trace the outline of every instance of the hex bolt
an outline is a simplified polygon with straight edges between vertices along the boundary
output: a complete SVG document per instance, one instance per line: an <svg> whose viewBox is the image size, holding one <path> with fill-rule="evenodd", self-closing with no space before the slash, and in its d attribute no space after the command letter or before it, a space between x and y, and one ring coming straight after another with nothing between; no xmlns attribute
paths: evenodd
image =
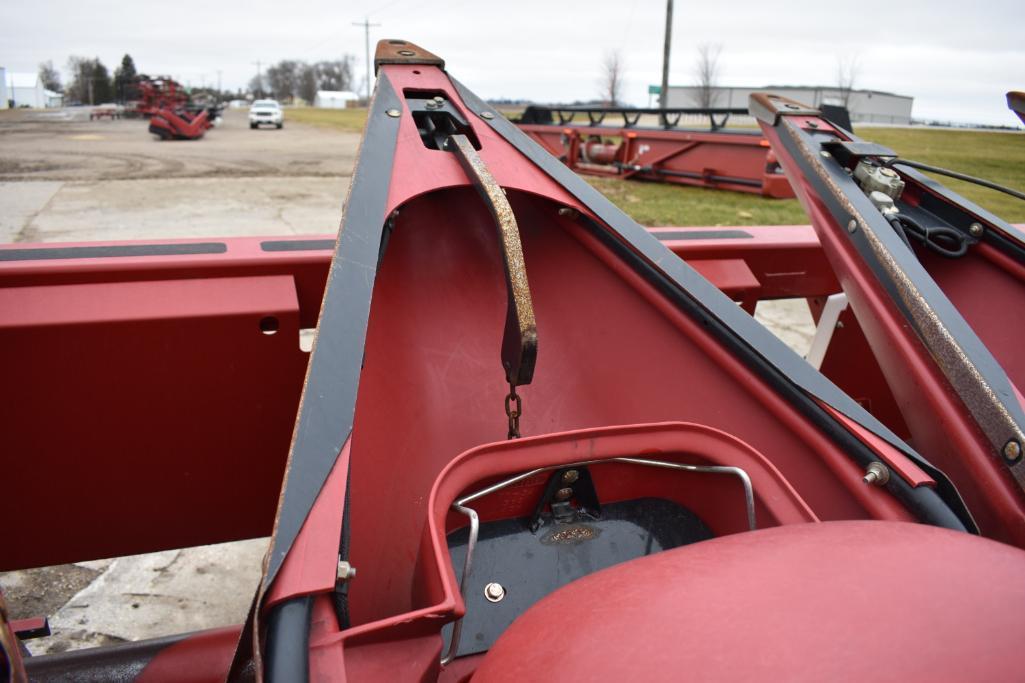
<svg viewBox="0 0 1025 683"><path fill-rule="evenodd" d="M556 498L561 501L569 499L573 494L573 488L566 487L558 490L556 494Z"/></svg>
<svg viewBox="0 0 1025 683"><path fill-rule="evenodd" d="M354 578L357 572L356 568L352 566L346 561L339 560L337 567L337 581L345 581Z"/></svg>
<svg viewBox="0 0 1025 683"><path fill-rule="evenodd" d="M400 116L401 112L397 109L390 109L386 111L386 113L389 117L396 118Z"/></svg>
<svg viewBox="0 0 1025 683"><path fill-rule="evenodd" d="M496 603L501 601L505 597L506 592L503 586L496 582L489 582L484 588L484 596L489 602Z"/></svg>
<svg viewBox="0 0 1025 683"><path fill-rule="evenodd" d="M577 481L579 477L579 472L576 470L569 470L564 472L562 476L562 482L565 484L571 484Z"/></svg>
<svg viewBox="0 0 1025 683"><path fill-rule="evenodd" d="M851 219L847 225L848 233L852 233L856 232L858 223L855 219Z"/></svg>
<svg viewBox="0 0 1025 683"><path fill-rule="evenodd" d="M874 461L867 466L863 481L868 484L880 487L884 486L888 481L890 477L889 469L882 462Z"/></svg>
<svg viewBox="0 0 1025 683"><path fill-rule="evenodd" d="M972 236L977 238L982 236L984 231L983 225L977 222L973 222L969 227L969 232Z"/></svg>
<svg viewBox="0 0 1025 683"><path fill-rule="evenodd" d="M1022 449L1021 445L1017 440L1011 439L1003 446L1002 453L1005 459L1010 463L1017 463L1022 457Z"/></svg>
<svg viewBox="0 0 1025 683"><path fill-rule="evenodd" d="M480 113L481 117L487 120L490 120L494 118L494 114L488 111L485 111Z"/></svg>

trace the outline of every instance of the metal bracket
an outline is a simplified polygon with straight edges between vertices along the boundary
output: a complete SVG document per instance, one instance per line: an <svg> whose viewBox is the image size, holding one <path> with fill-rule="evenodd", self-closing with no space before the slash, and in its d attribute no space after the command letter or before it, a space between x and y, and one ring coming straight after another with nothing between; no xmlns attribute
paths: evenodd
<svg viewBox="0 0 1025 683"><path fill-rule="evenodd" d="M504 191L490 173L466 136L457 134L448 137L447 148L454 152L464 170L487 205L498 227L505 269L508 299L507 314L501 356L509 385L516 386L530 384L535 366L537 349L537 333L532 302L517 224L512 210Z"/></svg>
<svg viewBox="0 0 1025 683"><path fill-rule="evenodd" d="M440 57L410 42L397 39L386 39L378 42L375 53L374 66L375 76L381 65L392 64L400 64L434 66L444 69L445 63Z"/></svg>
<svg viewBox="0 0 1025 683"><path fill-rule="evenodd" d="M845 293L839 293L828 296L824 306L809 350L806 359L816 370L820 369L842 312L848 307L848 299Z"/></svg>

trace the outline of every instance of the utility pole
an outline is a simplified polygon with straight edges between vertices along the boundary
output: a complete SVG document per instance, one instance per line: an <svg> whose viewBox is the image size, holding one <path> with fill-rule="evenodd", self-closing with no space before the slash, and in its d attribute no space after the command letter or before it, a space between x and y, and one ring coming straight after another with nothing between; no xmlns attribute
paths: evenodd
<svg viewBox="0 0 1025 683"><path fill-rule="evenodd" d="M263 86L262 77L262 62L259 60L253 63L257 66L258 70L258 93L254 93L254 97L257 98L262 97L263 93L262 86Z"/></svg>
<svg viewBox="0 0 1025 683"><path fill-rule="evenodd" d="M668 94L668 81L670 57L671 39L673 4L673 0L667 0L665 31L662 76L660 95L660 108L664 110L667 108Z"/></svg>
<svg viewBox="0 0 1025 683"><path fill-rule="evenodd" d="M362 26L365 30L365 43L366 65L366 97L367 105L369 108L371 87L370 88L371 78L371 68L369 44L369 28L382 26L378 23L370 23L366 16L363 22L351 22L355 26Z"/></svg>
<svg viewBox="0 0 1025 683"><path fill-rule="evenodd" d="M220 96L222 84L222 70L216 70L218 78L217 81L217 86L218 96Z"/></svg>

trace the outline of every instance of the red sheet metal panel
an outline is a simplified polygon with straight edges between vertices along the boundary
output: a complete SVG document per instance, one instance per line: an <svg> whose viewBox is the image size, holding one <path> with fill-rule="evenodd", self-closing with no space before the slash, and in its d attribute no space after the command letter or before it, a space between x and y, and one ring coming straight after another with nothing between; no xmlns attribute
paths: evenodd
<svg viewBox="0 0 1025 683"><path fill-rule="evenodd" d="M0 429L5 435L4 479L19 485L7 488L0 500L0 515L24 521L7 529L0 569L48 565L267 535L270 531L284 459L266 455L286 452L290 431L280 428L293 420L307 355L299 349L299 313L293 278L279 275L13 287L0 289L0 355L7 399L0 415Z"/></svg>

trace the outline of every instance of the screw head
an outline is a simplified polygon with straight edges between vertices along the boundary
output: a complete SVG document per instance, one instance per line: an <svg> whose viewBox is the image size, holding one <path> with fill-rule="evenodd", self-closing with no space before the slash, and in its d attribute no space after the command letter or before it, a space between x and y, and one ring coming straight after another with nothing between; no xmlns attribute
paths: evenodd
<svg viewBox="0 0 1025 683"><path fill-rule="evenodd" d="M858 223L855 219L851 219L847 225L848 232L852 233L856 232Z"/></svg>
<svg viewBox="0 0 1025 683"><path fill-rule="evenodd" d="M569 470L564 472L562 476L562 482L566 484L571 484L577 481L579 477L579 472L576 470Z"/></svg>
<svg viewBox="0 0 1025 683"><path fill-rule="evenodd" d="M573 493L573 488L566 487L558 490L556 494L556 498L560 500L566 500L570 498Z"/></svg>
<svg viewBox="0 0 1025 683"><path fill-rule="evenodd" d="M400 55L410 57L410 56L414 56L416 54L414 51L408 50L399 50L398 53Z"/></svg>
<svg viewBox="0 0 1025 683"><path fill-rule="evenodd" d="M484 588L484 596L489 602L496 603L501 601L505 597L506 592L503 586L496 582L489 582Z"/></svg>
<svg viewBox="0 0 1025 683"><path fill-rule="evenodd" d="M831 153L827 151L821 151L820 154L823 158L831 158Z"/></svg>
<svg viewBox="0 0 1025 683"><path fill-rule="evenodd" d="M401 112L397 109L390 109L386 111L386 113L389 117L396 118L400 116Z"/></svg>
<svg viewBox="0 0 1025 683"><path fill-rule="evenodd" d="M485 112L481 112L480 116L486 120L490 120L494 118L494 114L488 111L483 111Z"/></svg>
<svg viewBox="0 0 1025 683"><path fill-rule="evenodd" d="M969 230L970 234L974 237L981 237L984 231L982 224L975 222L969 226Z"/></svg>
<svg viewBox="0 0 1025 683"><path fill-rule="evenodd" d="M1015 463L1022 459L1022 449L1021 445L1017 440L1011 439L1004 446L1002 452L1005 459L1010 463Z"/></svg>

